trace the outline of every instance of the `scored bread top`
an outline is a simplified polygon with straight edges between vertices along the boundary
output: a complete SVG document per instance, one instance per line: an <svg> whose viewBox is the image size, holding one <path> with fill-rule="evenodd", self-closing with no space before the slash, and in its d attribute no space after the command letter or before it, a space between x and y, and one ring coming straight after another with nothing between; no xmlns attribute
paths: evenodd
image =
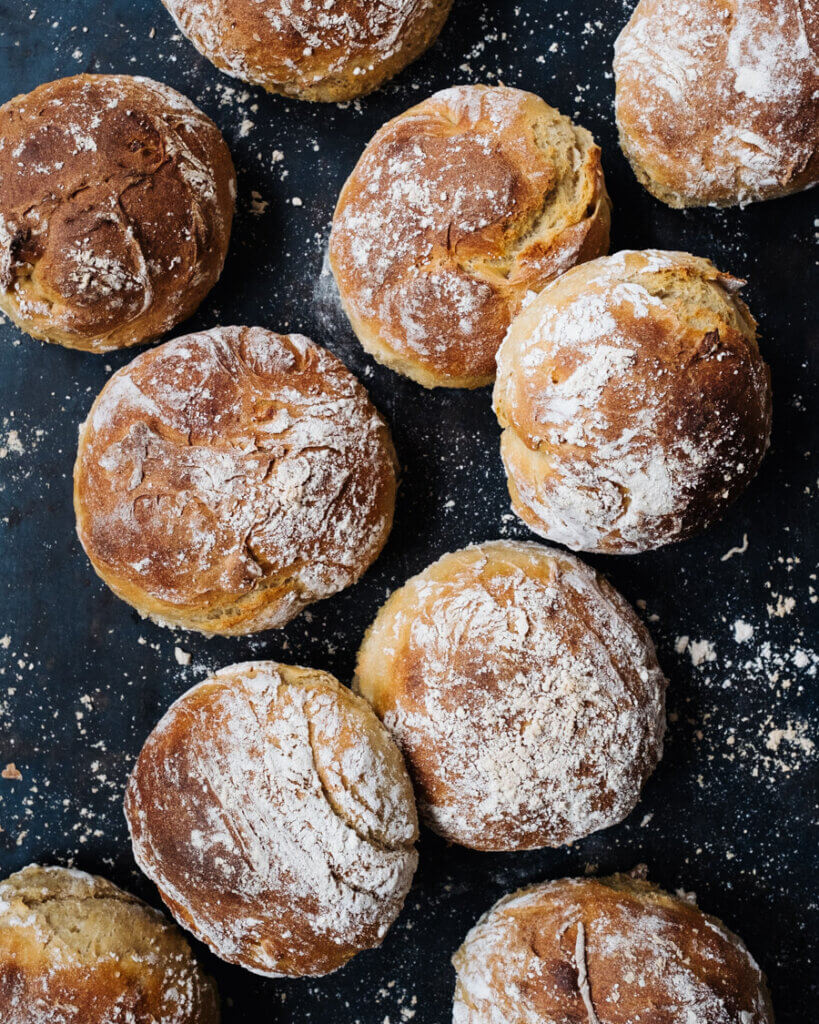
<svg viewBox="0 0 819 1024"><path fill-rule="evenodd" d="M179 26L196 47L224 72L271 90L308 99L341 101L371 90L420 54L436 38L451 8L452 0L323 0L162 0Z"/></svg>
<svg viewBox="0 0 819 1024"><path fill-rule="evenodd" d="M225 668L175 702L146 741L131 776L126 797L126 812L137 863L156 884L175 917L224 959L265 975L321 975L337 969L359 950L379 944L401 908L416 866L417 819L412 789L401 755L368 706L327 673L266 662L250 662Z"/></svg>
<svg viewBox="0 0 819 1024"><path fill-rule="evenodd" d="M219 276L226 256L236 193L236 178L229 152L215 124L179 92L147 79L120 75L81 75L49 83L0 106L0 307L29 334L68 346L100 352L153 340L192 312Z"/></svg>
<svg viewBox="0 0 819 1024"><path fill-rule="evenodd" d="M158 1024L219 1024L219 1009L215 986L199 968L186 941L176 927L156 911L104 879L74 870L31 865L0 882L0 1018L4 1024Z"/></svg>
<svg viewBox="0 0 819 1024"><path fill-rule="evenodd" d="M671 206L729 205L776 197L808 187L819 180L819 6L797 0L641 0L615 44L616 110L622 146L643 185Z"/></svg>
<svg viewBox="0 0 819 1024"><path fill-rule="evenodd" d="M379 360L427 386L477 387L494 379L497 347L527 295L576 263L608 251L609 203L601 170L600 151L589 134L531 93L503 87L463 86L446 89L384 125L369 144L340 195L330 241L330 259L344 306L364 347Z"/></svg>
<svg viewBox="0 0 819 1024"><path fill-rule="evenodd" d="M452 960L458 975L452 1024L496 1024L500 1021L525 1021L529 1024L576 1021L591 1024L630 1024L642 1020L666 1024L773 1024L774 1016L764 976L743 942L716 918L702 913L690 900L672 896L650 883L622 874L607 878L565 879L533 886L504 897L478 922Z"/></svg>
<svg viewBox="0 0 819 1024"><path fill-rule="evenodd" d="M648 250L618 253L573 269L551 285L515 320L500 351L494 403L503 432L502 449L515 511L540 535L578 550L634 552L682 539L712 523L752 479L769 443L771 416L770 375L756 344L756 323L738 294L743 283L690 254Z"/></svg>
<svg viewBox="0 0 819 1024"><path fill-rule="evenodd" d="M396 485L396 463L388 428L355 378L334 355L300 335L283 336L258 328L230 327L178 338L141 355L109 379L82 428L75 472L75 504L79 536L97 572L121 597L155 619L213 633L242 633L283 625L307 604L334 593L358 579L381 550L391 527Z"/></svg>
<svg viewBox="0 0 819 1024"><path fill-rule="evenodd" d="M451 841L483 850L512 850L561 845L622 820L635 806L641 789L663 752L665 682L649 635L627 602L590 568L564 552L529 542L489 542L446 555L393 593L370 628L359 653L355 685L385 723L404 753L416 786L420 812L433 829Z"/></svg>

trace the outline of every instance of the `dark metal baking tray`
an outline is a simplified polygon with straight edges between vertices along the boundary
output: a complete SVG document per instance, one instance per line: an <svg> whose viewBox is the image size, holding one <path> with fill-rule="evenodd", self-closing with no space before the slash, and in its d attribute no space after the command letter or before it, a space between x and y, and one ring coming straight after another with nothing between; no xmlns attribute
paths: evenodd
<svg viewBox="0 0 819 1024"><path fill-rule="evenodd" d="M773 370L774 444L755 483L718 526L688 543L636 557L589 557L647 618L670 682L667 754L628 821L567 848L515 855L485 855L447 846L427 832L421 841L421 865L404 913L381 949L362 954L340 973L320 981L267 981L221 963L198 947L223 994L225 1023L447 1024L454 978L448 959L478 915L506 891L539 879L648 865L651 878L671 889L685 888L744 937L770 977L779 1024L813 1021L818 997L813 952L819 945L816 748L817 476L816 193L736 210L669 211L639 188L617 146L613 115L612 42L633 5L615 0L459 0L437 46L374 96L346 106L310 106L273 97L220 74L182 38L158 0L0 0L0 102L50 79L83 71L140 73L167 82L199 103L221 125L239 173L239 207L227 267L219 284L193 319L176 332L233 322L300 330L336 352L360 376L392 426L403 469L395 527L386 551L360 584L303 614L289 628L250 639L214 640L164 630L142 620L97 580L74 537L71 474L78 426L107 377L135 353L95 357L32 341L3 320L0 329L0 765L15 762L23 781L0 779L0 875L34 861L69 864L102 873L158 905L157 892L134 868L120 806L125 777L143 739L170 702L212 668L257 656L313 665L350 679L360 637L388 592L444 552L484 538L529 536L509 512L489 391L430 393L375 364L361 351L339 310L321 266L335 197L366 141L387 118L452 82L502 82L532 90L591 129L601 144L614 210L613 248L687 248L748 279L747 298L760 322L762 346Z"/></svg>

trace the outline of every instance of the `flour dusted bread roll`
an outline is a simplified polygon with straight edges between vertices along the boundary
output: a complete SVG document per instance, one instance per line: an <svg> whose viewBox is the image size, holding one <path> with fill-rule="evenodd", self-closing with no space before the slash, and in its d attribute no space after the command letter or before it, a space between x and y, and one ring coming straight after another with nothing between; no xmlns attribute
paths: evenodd
<svg viewBox="0 0 819 1024"><path fill-rule="evenodd" d="M0 107L0 307L18 326L36 338L98 353L153 340L192 314L219 277L226 257L236 194L236 179L230 155L216 125L179 92L147 79L119 75L80 75L48 83Z"/></svg>
<svg viewBox="0 0 819 1024"><path fill-rule="evenodd" d="M711 524L749 484L768 446L771 421L770 373L757 348L756 323L738 293L744 283L687 253L650 251L621 253L575 268L546 288L513 324L500 351L494 404L503 431L501 446L514 511L539 535L574 549L612 553L639 552L685 538Z"/></svg>
<svg viewBox="0 0 819 1024"><path fill-rule="evenodd" d="M623 874L607 878L566 879L529 887L502 899L474 927L452 960L458 973L452 1024L496 1024L519 1021L528 1024L727 1024L773 1024L774 1016L764 976L742 941L715 918L701 912L693 903L669 894L647 882Z"/></svg>
<svg viewBox="0 0 819 1024"><path fill-rule="evenodd" d="M81 429L75 472L74 499L79 537L96 571L117 595L157 622L213 634L238 635L284 625L304 607L355 582L378 555L391 529L396 487L396 462L389 431L362 387L337 358L301 335L282 336L259 328L230 327L182 337L144 353L110 378Z"/></svg>
<svg viewBox="0 0 819 1024"><path fill-rule="evenodd" d="M170 922L136 898L103 879L74 870L31 865L0 882L0 1019L5 1024L218 1024L220 1018L216 988L196 964L187 941Z"/></svg>
<svg viewBox="0 0 819 1024"><path fill-rule="evenodd" d="M615 45L616 113L622 147L641 183L655 196L672 207L743 204L784 195L815 185L819 177L819 5L801 0L687 0L640 0Z"/></svg>
<svg viewBox="0 0 819 1024"><path fill-rule="evenodd" d="M222 958L261 974L276 976L322 975L338 969L360 950L378 945L400 911L416 866L417 820L411 784L398 749L366 704L326 673L267 662L253 662L227 667L177 700L151 734L136 762L127 791L125 807L137 863L156 884L175 917Z"/></svg>
<svg viewBox="0 0 819 1024"><path fill-rule="evenodd" d="M662 755L665 683L649 636L626 601L604 580L577 559L558 550L531 543L492 542L446 555L393 594L370 627L359 654L355 685L389 729L407 759L422 814L429 826L447 839L479 850L517 850L560 845L621 821L636 805L642 785Z"/></svg>
<svg viewBox="0 0 819 1024"><path fill-rule="evenodd" d="M453 0L162 0L181 29L201 53L224 72L277 93L312 101L345 101L370 92L415 60L435 41L450 12Z"/></svg>
<svg viewBox="0 0 819 1024"><path fill-rule="evenodd" d="M510 322L528 295L573 265L608 252L610 211L598 149L590 134L531 93L503 87L461 86L442 91L386 124L371 141L343 189L334 218L328 253L343 305L364 348L379 361L426 386L479 387L494 379L496 353Z"/></svg>

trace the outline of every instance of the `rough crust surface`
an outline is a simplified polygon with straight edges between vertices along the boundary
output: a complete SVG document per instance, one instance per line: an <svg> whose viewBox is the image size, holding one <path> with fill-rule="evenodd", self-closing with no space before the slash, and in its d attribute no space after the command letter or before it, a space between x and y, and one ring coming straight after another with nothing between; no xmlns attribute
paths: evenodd
<svg viewBox="0 0 819 1024"><path fill-rule="evenodd" d="M618 253L574 269L546 288L513 324L500 351L494 405L503 431L501 446L514 511L539 535L577 550L622 553L638 552L684 539L710 525L750 483L769 444L771 419L770 373L758 350L755 321L737 293L744 283L689 254L650 250Z"/></svg>
<svg viewBox="0 0 819 1024"><path fill-rule="evenodd" d="M359 652L355 688L371 703L403 751L412 774L421 814L433 829L451 841L481 850L515 850L561 845L618 822L634 808L644 782L662 755L665 683L649 635L628 604L605 581L573 556L538 544L495 541L448 554L396 591L378 614Z"/></svg>
<svg viewBox="0 0 819 1024"><path fill-rule="evenodd" d="M217 127L185 97L160 83L128 76L81 75L49 83L0 106L0 309L32 337L98 353L154 340L193 313L220 275L227 252L236 194L236 178L230 155Z"/></svg>
<svg viewBox="0 0 819 1024"><path fill-rule="evenodd" d="M220 1017L216 987L198 966L185 939L169 921L141 901L99 877L63 868L46 868L32 865L0 882L0 1018L4 1024L219 1024Z"/></svg>
<svg viewBox="0 0 819 1024"><path fill-rule="evenodd" d="M137 863L156 884L174 916L222 958L258 973L273 976L323 975L340 967L358 951L378 945L400 911L416 867L417 820L412 789L401 755L366 704L326 673L263 661L227 667L177 700L150 735L136 763L127 790L125 807Z"/></svg>
<svg viewBox="0 0 819 1024"><path fill-rule="evenodd" d="M388 428L355 378L335 356L300 335L282 336L259 328L231 327L181 337L143 354L113 376L98 397L80 431L74 491L78 534L97 573L121 598L161 623L222 635L239 635L284 625L304 607L355 582L378 555L391 529L395 498L397 466Z"/></svg>
<svg viewBox="0 0 819 1024"><path fill-rule="evenodd" d="M598 149L590 134L531 93L503 87L461 86L444 90L386 124L370 142L341 193L334 218L329 254L342 302L363 347L379 361L427 386L478 387L494 379L496 352L511 321L528 295L573 265L608 252L610 211Z"/></svg>
<svg viewBox="0 0 819 1024"><path fill-rule="evenodd" d="M277 93L311 101L345 101L370 92L415 60L435 41L450 12L453 0L162 0L180 28L202 54L224 72Z"/></svg>
<svg viewBox="0 0 819 1024"><path fill-rule="evenodd" d="M534 886L503 898L478 922L452 960L458 974L452 1024L557 1024L633 1024L642 1020L654 1024L775 1024L765 978L743 942L717 919L698 910L692 902L672 896L652 884L623 875L597 879L566 879Z"/></svg>
<svg viewBox="0 0 819 1024"><path fill-rule="evenodd" d="M641 0L615 44L616 112L622 147L643 186L671 207L743 204L785 195L815 185L819 178L819 4L811 0Z"/></svg>

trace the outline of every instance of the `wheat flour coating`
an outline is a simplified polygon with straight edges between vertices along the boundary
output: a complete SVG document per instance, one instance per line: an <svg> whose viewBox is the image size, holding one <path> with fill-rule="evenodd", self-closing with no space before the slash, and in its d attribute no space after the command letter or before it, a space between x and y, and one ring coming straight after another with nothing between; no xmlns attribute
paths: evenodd
<svg viewBox="0 0 819 1024"><path fill-rule="evenodd" d="M641 183L654 195L672 207L743 204L784 195L815 185L819 177L819 4L811 0L641 0L615 44L616 112L622 147Z"/></svg>
<svg viewBox="0 0 819 1024"><path fill-rule="evenodd" d="M473 928L452 960L458 973L452 1024L505 1024L512 1021L528 1024L638 1024L773 1024L774 1016L764 976L742 941L713 916L704 914L689 900L672 896L652 884L623 875L606 878L565 879L526 888L499 901Z"/></svg>
<svg viewBox="0 0 819 1024"><path fill-rule="evenodd" d="M770 374L757 346L755 321L738 294L744 282L719 271L708 261L683 253L651 251L621 253L575 268L546 288L514 322L499 353L494 405L503 431L501 446L514 511L539 535L577 550L623 553L638 552L686 538L710 525L750 483L768 446L771 422Z"/></svg>
<svg viewBox="0 0 819 1024"><path fill-rule="evenodd" d="M126 812L137 863L156 884L175 917L223 959L269 976L322 975L338 969L360 950L378 945L401 909L416 867L417 818L411 784L399 751L366 704L326 673L262 661L228 667L187 693L172 706L149 737L134 768L126 794Z"/></svg>
<svg viewBox="0 0 819 1024"><path fill-rule="evenodd" d="M421 55L436 39L450 12L453 0L162 0L180 28L202 54L224 72L277 93L312 101L346 101L374 90Z"/></svg>
<svg viewBox="0 0 819 1024"><path fill-rule="evenodd" d="M0 307L19 327L36 338L98 353L154 340L192 314L219 277L226 257L236 194L236 178L230 154L216 125L180 93L148 79L117 75L81 75L48 83L0 107Z"/></svg>
<svg viewBox="0 0 819 1024"><path fill-rule="evenodd" d="M71 869L29 866L0 882L0 1018L4 1024L219 1024L220 1016L216 988L196 964L187 941L168 920L133 896L101 878Z"/></svg>
<svg viewBox="0 0 819 1024"><path fill-rule="evenodd" d="M258 328L232 327L181 337L144 353L113 376L98 397L80 432L74 491L78 534L96 571L117 595L159 623L224 635L239 635L284 625L309 603L334 594L357 580L381 551L391 528L395 497L397 464L388 429L357 380L335 356L300 335L283 336Z"/></svg>
<svg viewBox="0 0 819 1024"><path fill-rule="evenodd" d="M590 134L531 93L503 87L461 86L444 90L386 124L371 141L339 196L328 251L343 305L364 348L379 361L426 386L479 387L494 379L496 353L510 322L528 296L573 265L608 252L610 211L598 149Z"/></svg>
<svg viewBox="0 0 819 1024"><path fill-rule="evenodd" d="M378 614L359 652L355 685L389 729L404 754L413 777L421 814L431 827L448 840L481 850L517 850L560 845L619 822L634 808L644 783L663 753L665 685L649 635L627 603L593 570L566 553L533 543L492 542L448 554L396 591Z"/></svg>

